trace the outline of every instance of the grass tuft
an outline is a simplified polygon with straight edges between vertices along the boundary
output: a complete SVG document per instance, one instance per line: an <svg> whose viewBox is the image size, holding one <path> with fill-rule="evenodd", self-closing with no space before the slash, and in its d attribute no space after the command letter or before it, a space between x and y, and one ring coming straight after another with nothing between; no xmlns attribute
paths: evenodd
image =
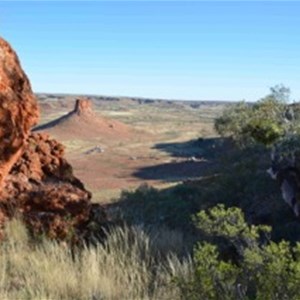
<svg viewBox="0 0 300 300"><path fill-rule="evenodd" d="M63 243L59 243L45 239L34 245L29 238L24 225L19 220L12 220L6 228L7 238L0 246L0 299L105 299L179 299L179 292L172 282L173 277L191 274L192 264L189 259L180 259L178 254L183 248L181 235L164 229L154 235L140 227L129 227L112 229L106 242L93 247L87 247L74 253ZM169 254L164 257L160 255L162 251Z"/></svg>

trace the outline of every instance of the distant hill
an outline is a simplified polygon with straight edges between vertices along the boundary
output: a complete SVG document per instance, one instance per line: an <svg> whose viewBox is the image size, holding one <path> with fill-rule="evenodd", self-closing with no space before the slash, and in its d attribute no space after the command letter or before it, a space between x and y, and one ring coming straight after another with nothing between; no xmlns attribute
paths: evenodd
<svg viewBox="0 0 300 300"><path fill-rule="evenodd" d="M123 123L94 113L92 109L92 101L87 99L77 99L73 110L65 115L47 123L34 128L34 131L44 131L57 136L65 138L70 138L75 137L83 139L89 139L95 137L108 137L122 139L130 138L130 137L134 131L131 127Z"/></svg>

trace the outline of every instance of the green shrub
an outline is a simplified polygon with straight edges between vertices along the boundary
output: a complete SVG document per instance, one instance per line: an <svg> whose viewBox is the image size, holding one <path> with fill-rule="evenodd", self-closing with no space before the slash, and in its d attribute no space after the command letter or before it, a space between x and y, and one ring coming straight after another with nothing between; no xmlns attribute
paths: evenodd
<svg viewBox="0 0 300 300"><path fill-rule="evenodd" d="M195 217L195 221L197 225L211 241L213 237L221 237L234 245L239 250L239 260L223 259L220 250L220 246L217 242L213 244L205 242L198 243L194 250L194 262L195 266L194 276L188 282L179 278L175 279L181 292L182 299L276 299L280 300L285 299L300 299L300 243L293 247L288 242L282 241L278 243L272 242L267 238L271 227L248 225L245 221L242 211L238 208L231 208L225 209L224 205L218 205L207 212L203 211L199 212Z"/></svg>
<svg viewBox="0 0 300 300"><path fill-rule="evenodd" d="M204 243L196 246L194 256L195 269L193 278L187 282L178 277L176 280L177 284L181 292L182 299L191 299L189 300L198 299L236 299L236 286L240 271L238 267L230 263L223 261L218 258L219 254L218 255L217 247L208 243Z"/></svg>
<svg viewBox="0 0 300 300"><path fill-rule="evenodd" d="M282 135L283 137L283 128L277 123L271 120L268 120L255 118L251 120L250 120L248 124L243 128L244 134L249 135L256 141L264 145L271 145L277 141Z"/></svg>
<svg viewBox="0 0 300 300"><path fill-rule="evenodd" d="M245 247L253 247L257 245L257 241L262 234L266 234L270 233L270 227L262 225L253 226L253 225L249 226L245 221L244 215L239 207L231 207L225 210L225 205L219 204L211 209L207 212L202 210L196 215L194 219L196 226L208 236L213 236L224 237L230 241L237 248L239 248L241 253L243 253Z"/></svg>
<svg viewBox="0 0 300 300"><path fill-rule="evenodd" d="M117 204L121 215L120 218L130 224L134 224L152 226L167 226L172 229L177 228L185 230L191 229L192 224L190 216L199 210L197 203L199 203L199 193L197 189L186 186L177 186L173 188L161 191L147 185L143 185L134 191L123 191L120 200Z"/></svg>

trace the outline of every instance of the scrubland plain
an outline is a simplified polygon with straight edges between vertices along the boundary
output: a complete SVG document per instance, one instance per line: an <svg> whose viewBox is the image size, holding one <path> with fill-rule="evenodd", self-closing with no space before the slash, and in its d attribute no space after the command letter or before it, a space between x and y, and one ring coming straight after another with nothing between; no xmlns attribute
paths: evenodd
<svg viewBox="0 0 300 300"><path fill-rule="evenodd" d="M52 136L66 146L67 157L74 169L75 173L93 193L95 201L104 203L112 201L120 195L122 189L133 189L145 183L158 188L162 188L170 186L193 177L201 177L201 171L199 167L202 160L206 160L197 146L197 139L202 138L211 138L216 136L213 127L214 120L222 111L226 103L218 102L205 102L175 101L103 97L89 96L93 103L93 109L97 118L105 118L118 121L125 126L115 129L115 135L108 134L104 131L98 136L93 135L91 126L84 131L81 124L74 123L59 127L54 132L50 131ZM75 101L79 96L53 95L39 94L38 98L42 117L40 124L44 124L64 115L71 111L74 107Z"/></svg>

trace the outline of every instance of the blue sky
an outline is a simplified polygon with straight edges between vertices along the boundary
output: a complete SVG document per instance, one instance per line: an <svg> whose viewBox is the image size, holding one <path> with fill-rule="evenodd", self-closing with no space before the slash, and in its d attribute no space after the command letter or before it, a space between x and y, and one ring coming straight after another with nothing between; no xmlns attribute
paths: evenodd
<svg viewBox="0 0 300 300"><path fill-rule="evenodd" d="M34 91L43 92L85 93L90 94L136 96L159 98L195 100L255 100L267 94L271 86L282 83L291 88L293 98L300 101L300 2L242 2L164 1L81 1L12 1L0 3L0 21L1 35L11 43L18 53L24 68L31 80Z"/></svg>

